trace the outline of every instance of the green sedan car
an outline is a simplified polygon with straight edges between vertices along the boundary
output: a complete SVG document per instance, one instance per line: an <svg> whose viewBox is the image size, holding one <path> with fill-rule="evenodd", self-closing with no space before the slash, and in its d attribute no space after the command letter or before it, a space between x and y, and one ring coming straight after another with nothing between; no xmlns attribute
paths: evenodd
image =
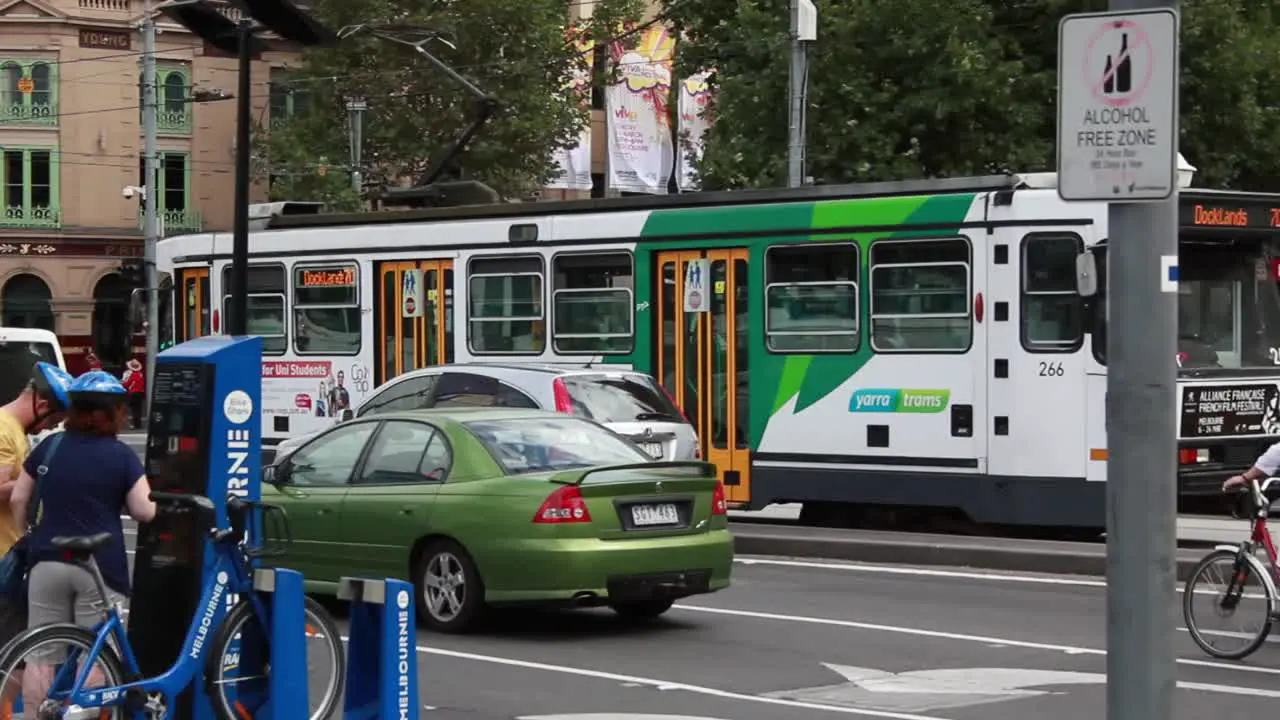
<svg viewBox="0 0 1280 720"><path fill-rule="evenodd" d="M411 577L418 588L419 615L427 626L446 632L464 632L492 605L541 603L577 606L607 606L627 618L652 618L664 613L680 597L720 590L729 585L733 554L724 491L711 464L696 462L655 462L634 444L591 420L538 410L472 408L388 413L342 423L320 434L265 471L262 500L286 508L292 539L285 554L272 563L303 572L310 591L333 594L341 576Z"/></svg>

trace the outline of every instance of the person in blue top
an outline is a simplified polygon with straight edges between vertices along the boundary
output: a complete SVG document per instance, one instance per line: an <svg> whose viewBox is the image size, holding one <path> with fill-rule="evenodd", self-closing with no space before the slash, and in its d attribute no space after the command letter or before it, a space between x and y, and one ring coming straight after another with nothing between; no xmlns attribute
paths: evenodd
<svg viewBox="0 0 1280 720"><path fill-rule="evenodd" d="M131 592L121 515L122 508L138 522L150 522L156 514L156 504L149 498L150 485L136 453L116 436L128 425L128 392L112 374L94 369L76 378L69 387L70 407L62 440L56 446L50 438L36 447L28 458L11 497L11 511L21 533L27 530L28 507L34 502L38 512L29 542L31 568L29 576L28 626L72 622L91 627L100 618L95 604L100 602L91 574L80 567L63 561L63 553L53 548L50 540L58 536L81 536L107 532L114 538L95 552L94 558L113 597L104 600L118 603ZM35 477L43 470L42 480L37 498Z"/></svg>

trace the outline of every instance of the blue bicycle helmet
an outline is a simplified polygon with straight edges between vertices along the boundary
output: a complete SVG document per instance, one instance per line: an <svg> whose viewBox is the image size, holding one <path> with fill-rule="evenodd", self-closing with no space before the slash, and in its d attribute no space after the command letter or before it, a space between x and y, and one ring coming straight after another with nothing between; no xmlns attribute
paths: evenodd
<svg viewBox="0 0 1280 720"><path fill-rule="evenodd" d="M51 412L61 412L67 410L71 403L69 390L73 382L72 376L60 367L44 361L39 361L33 366L31 384L37 395L49 401Z"/></svg>
<svg viewBox="0 0 1280 720"><path fill-rule="evenodd" d="M117 378L107 372L100 370L91 370L74 379L68 389L71 403L76 406L85 408L110 407L125 402L128 397L127 391Z"/></svg>

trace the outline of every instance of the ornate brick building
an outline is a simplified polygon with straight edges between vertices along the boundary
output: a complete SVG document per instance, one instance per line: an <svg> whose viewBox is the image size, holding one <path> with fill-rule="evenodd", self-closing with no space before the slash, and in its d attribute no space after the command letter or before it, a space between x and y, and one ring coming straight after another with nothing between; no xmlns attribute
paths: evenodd
<svg viewBox="0 0 1280 720"><path fill-rule="evenodd" d="M72 370L81 368L84 351L94 347L108 369L118 369L130 355L141 352L141 336L130 337L126 319L130 285L118 271L122 259L142 256L141 196L124 197L123 188L141 185L140 36L136 29L144 8L141 0L0 0L0 233L0 322L7 326L45 327L58 333ZM232 218L235 102L197 102L207 91L236 89L236 61L203 44L183 28L161 19L157 43L160 167L157 198L165 234L230 228ZM254 113L258 118L290 112L305 102L271 83L271 74L296 56L273 50L254 63ZM265 186L258 187L255 202L265 195Z"/></svg>

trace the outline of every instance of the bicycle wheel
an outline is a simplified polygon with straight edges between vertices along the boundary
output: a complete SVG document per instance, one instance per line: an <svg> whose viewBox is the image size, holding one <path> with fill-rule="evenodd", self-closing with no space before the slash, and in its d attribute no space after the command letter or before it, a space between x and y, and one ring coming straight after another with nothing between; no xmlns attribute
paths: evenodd
<svg viewBox="0 0 1280 720"><path fill-rule="evenodd" d="M1205 652L1216 658L1238 660L1254 653L1265 641L1272 627L1270 586L1257 577L1254 565L1245 563L1237 573L1236 565L1239 552L1234 550L1216 550L1203 558L1185 584L1183 595L1183 614L1186 627L1194 642ZM1256 629L1210 630L1205 628L1203 621L1215 619L1232 620L1255 618L1260 622ZM1207 608L1207 612L1201 614L1196 611L1197 606Z"/></svg>
<svg viewBox="0 0 1280 720"><path fill-rule="evenodd" d="M205 674L208 694L220 720L250 720L267 699L267 679L270 673L270 665L264 665L261 673L240 676L241 658L246 655L246 649L269 662L268 648L269 629L262 627L251 600L244 598L234 606L220 627L212 645ZM304 600L304 614L307 637L307 658L304 666L309 674L308 681L310 720L326 720L337 710L345 682L344 652L339 629L324 608L307 596ZM253 647L246 648L245 643L253 643ZM328 666L328 673L319 669Z"/></svg>
<svg viewBox="0 0 1280 720"><path fill-rule="evenodd" d="M0 709L9 717L34 719L41 715L58 717L79 672L83 658L87 657L97 639L95 632L81 626L60 624L35 628L18 637L6 647L4 655L0 659ZM119 687L125 683L127 674L117 652L111 643L105 643L97 655L94 668L85 684L86 689ZM125 720L127 713L122 703L99 708L97 720ZM46 712L40 713L42 705Z"/></svg>

